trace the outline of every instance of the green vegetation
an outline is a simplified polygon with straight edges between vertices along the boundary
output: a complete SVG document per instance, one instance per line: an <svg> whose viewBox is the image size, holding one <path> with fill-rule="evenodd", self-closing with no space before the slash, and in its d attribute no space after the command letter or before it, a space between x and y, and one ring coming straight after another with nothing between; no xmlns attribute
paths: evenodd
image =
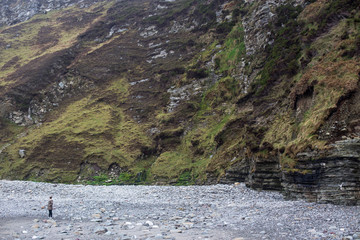
<svg viewBox="0 0 360 240"><path fill-rule="evenodd" d="M81 99L68 105L59 115L54 121L45 123L41 128L35 128L29 129L28 134L17 141L7 149L10 158L17 161L21 161L18 154L18 149L25 149L27 156L37 155L31 159L32 164L27 164L26 168L18 167L19 174L24 174L32 168L47 169L49 166L48 160L51 160L50 156L64 162L67 154L71 164L65 165L63 171L68 171L69 177L75 179L79 171L80 163L83 161L96 164L101 168L106 169L115 162L122 166L129 166L142 154L141 149L147 146L150 147L151 141L144 132L145 126L141 126L129 119L117 108L99 100L104 97L103 93L99 93L100 96L92 95ZM120 99L125 98L127 93L124 79L120 79L121 84L115 80L107 90L111 89L118 94ZM61 174L58 169L50 169L47 175L50 179L56 177L64 178L67 174ZM62 151L55 150L62 145L68 146L67 153L63 155ZM38 151L42 151L47 156L44 160L42 155L38 155ZM54 162L55 165L64 163L58 162ZM108 94L113 94L113 92L108 92ZM47 142L47 146L42 145Z"/></svg>
<svg viewBox="0 0 360 240"><path fill-rule="evenodd" d="M240 23L233 27L225 40L222 52L217 54L215 60L215 69L221 73L225 72L230 75L237 67L242 58L245 56L244 30Z"/></svg>
<svg viewBox="0 0 360 240"><path fill-rule="evenodd" d="M109 179L109 177L107 175L103 174L102 175L96 176L93 177L94 180L92 181L88 181L87 184L92 185L111 185L112 181L108 181Z"/></svg>
<svg viewBox="0 0 360 240"><path fill-rule="evenodd" d="M5 145L5 146L10 142L15 141L14 136L16 136L20 134L24 131L24 127L18 125L12 122L11 122L7 119L0 119L0 149L2 148L1 146Z"/></svg>
<svg viewBox="0 0 360 240"><path fill-rule="evenodd" d="M277 14L281 16L277 21L275 25L276 27L280 27L276 33L275 41L272 45L267 47L268 56L265 65L254 86L256 94L259 95L272 83L282 76L292 77L298 72L298 61L301 51L301 45L300 38L298 31L301 26L295 19L299 14L302 9L288 4L279 7L277 10Z"/></svg>
<svg viewBox="0 0 360 240"><path fill-rule="evenodd" d="M20 83L24 79L8 77L23 67L41 69L39 76L53 78L54 84L65 79L71 86L71 91L65 92L60 106L47 113L42 126L20 127L5 121L0 122L1 145L5 146L0 160L0 177L39 181L76 182L99 185L154 183L161 184L190 185L221 178L228 168L243 163L245 170L255 174L257 162L263 159L277 159L284 171L296 171L297 155L300 151L327 148L329 141L321 138L319 131L345 98L357 91L359 82L360 24L360 13L356 11L357 1L316 1L302 9L288 4L280 6L276 11L278 18L271 26L275 42L259 55L246 56L242 17L256 8L261 2L246 3L236 0L227 3L224 12L233 18L217 24L215 10L220 1L202 1L184 0L164 3L168 8L149 18L150 2L142 6L129 5L123 8L122 3L100 3L87 10L80 10L72 7L64 11L55 11L45 15L39 15L27 22L4 28L1 35L3 43L10 44L12 48L1 50L0 68L1 88L5 92L12 86ZM158 31L168 30L173 20L180 22L182 14L201 26L190 31L173 33L163 32L158 37L140 38L138 31L156 23ZM42 69L38 58L49 59L63 51L71 54L70 60L59 57ZM13 95L18 107L27 111L31 99L23 100L21 95ZM106 37L113 26L126 26L126 31L113 37ZM149 60L160 48L168 53L168 59ZM45 87L30 96L40 100L50 90ZM182 103L170 112L168 103L178 97ZM63 61L63 72L49 75ZM173 87L180 89L177 97L167 90ZM181 88L194 85L193 95ZM159 47L145 52L146 47L157 43ZM336 18L341 11L346 11L346 19ZM19 149L25 149L25 158L20 158ZM145 19L144 26L137 25L141 19ZM126 25L128 18L134 25ZM247 84L252 81L250 92ZM70 22L74 22L74 26L68 27Z"/></svg>
<svg viewBox="0 0 360 240"><path fill-rule="evenodd" d="M193 179L191 175L191 172L186 171L182 173L179 177L177 181L176 185L192 185L193 183Z"/></svg>
<svg viewBox="0 0 360 240"><path fill-rule="evenodd" d="M337 0L335 1L318 1L314 3L304 11L304 13L300 16L302 20L306 21L308 23L307 26L302 34L306 36L309 40L313 39L318 36L322 33L327 30L327 24L339 18L342 13L353 9L355 12L360 3L360 0Z"/></svg>
<svg viewBox="0 0 360 240"><path fill-rule="evenodd" d="M284 149L286 156L283 157L288 169L294 168L296 162L295 158L297 153L309 148L323 149L327 148L327 142L319 138L318 131L323 125L334 110L337 108L340 101L358 88L358 74L360 70L358 63L359 57L355 55L356 49L356 37L360 30L359 25L352 21L357 18L358 13L351 18L339 21L337 25L324 34L313 41L309 42L313 37L324 32L324 22L335 21L327 16L334 16L335 12L344 8L337 6L342 1L334 1L330 3L321 2L314 2L306 8L299 17L299 21L303 21L304 31L302 32L304 43L298 42L298 46L305 46L300 52L298 47L297 63L301 62L302 68L297 70L297 75L292 78L295 82L290 94L294 106L299 107L297 101L302 98L309 89L313 89L311 98L312 104L307 109L303 117L299 119L294 118L291 112L289 111L278 116L266 133L263 142L270 142L278 149ZM261 80L265 76L271 77L270 71L263 72ZM275 42L274 50L276 50L277 42ZM271 66L270 62L269 64L265 65L265 71L267 66ZM285 159L291 159L291 164ZM285 70L282 75L289 71ZM351 4L348 1L345 5ZM353 52L350 56L348 52ZM277 64L276 67L282 66Z"/></svg>
<svg viewBox="0 0 360 240"><path fill-rule="evenodd" d="M155 179L171 182L181 185L187 185L196 182L200 183L206 180L206 172L210 163L214 163L213 155L216 150L217 143L216 138L236 116L234 103L237 99L240 91L240 85L233 77L225 76L218 81L204 93L201 101L196 109L198 109L193 119L194 126L186 132L175 151L162 153L151 167L151 171ZM208 77L209 71L202 67L202 63L210 60L216 53L215 66L217 72L229 75L236 70L237 66L245 55L244 33L241 23L232 22L217 26L218 33L227 34L223 45L219 48L219 42L215 40L214 42L210 43L206 49L199 54L198 61L189 67L186 73L186 79L199 79ZM208 12L211 16L210 5L203 5L199 4L196 11L203 12ZM166 119L164 122L169 122L169 119L173 119L174 114L160 114L157 118ZM190 82L187 80L181 80L185 83ZM228 159L221 159L225 161Z"/></svg>
<svg viewBox="0 0 360 240"><path fill-rule="evenodd" d="M93 180L87 181L86 180L86 184L91 185L118 185L131 184L135 184L139 183L136 180L136 176L133 175L125 172L126 173L122 173L117 177L111 177L105 174L101 174L96 176L93 176Z"/></svg>
<svg viewBox="0 0 360 240"><path fill-rule="evenodd" d="M35 16L29 21L8 27L2 30L2 39L6 44L12 46L9 48L1 51L0 67L5 71L0 71L0 78L4 79L17 69L33 60L41 58L41 57L73 46L79 36L89 28L92 23L98 21L106 12L105 10L111 6L111 2L106 4L98 4L91 7L87 12L79 11L74 7L69 8L66 12L60 10L52 11L47 14L39 14ZM72 22L75 19L86 19L71 24L71 29L67 26L64 27L64 24L68 24L69 18ZM91 13L91 10L102 5L104 7L102 12L95 13ZM1 81L0 85L7 85L13 82ZM16 62L13 61L16 57Z"/></svg>
<svg viewBox="0 0 360 240"><path fill-rule="evenodd" d="M180 176L182 172L187 171L189 166L191 162L191 159L183 153L173 151L175 152L165 152L160 155L156 160L152 166L152 168L151 172L154 178L158 179L162 179L166 181L166 182L171 181L175 181L176 183L176 179Z"/></svg>

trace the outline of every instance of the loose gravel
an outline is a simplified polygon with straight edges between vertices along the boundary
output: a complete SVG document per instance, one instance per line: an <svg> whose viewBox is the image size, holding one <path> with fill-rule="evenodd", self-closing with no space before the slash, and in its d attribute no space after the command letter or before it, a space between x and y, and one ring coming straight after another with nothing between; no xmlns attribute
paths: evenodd
<svg viewBox="0 0 360 240"><path fill-rule="evenodd" d="M178 240L207 239L221 240L262 239L345 239L349 240L360 239L360 206L339 206L328 204L319 204L302 201L285 201L280 193L264 191L259 192L246 188L243 184L233 185L188 186L97 186L69 185L1 180L0 185L0 239L110 239L127 240L136 239L147 240L174 239ZM53 196L54 204L53 219L48 219L46 206L49 196Z"/></svg>

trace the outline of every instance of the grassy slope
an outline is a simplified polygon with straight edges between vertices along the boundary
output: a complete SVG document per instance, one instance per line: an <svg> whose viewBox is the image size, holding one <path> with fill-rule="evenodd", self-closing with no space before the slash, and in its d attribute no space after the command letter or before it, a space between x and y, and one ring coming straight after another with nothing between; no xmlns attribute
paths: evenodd
<svg viewBox="0 0 360 240"><path fill-rule="evenodd" d="M123 165L134 160L139 153L136 150L130 153L114 149L112 145L121 146L126 149L139 142L146 146L143 135L138 133L139 127L124 116L120 109L105 103L96 103L102 97L96 97L97 94L103 97L104 94L115 95L120 99L127 97L127 82L121 78L114 81L107 89L96 92L91 96L87 96L59 109L56 113L57 119L46 123L40 127L33 127L26 130L26 136L21 136L10 146L6 148L7 158L11 161L3 161L1 173L4 177L29 178L38 175L38 169L43 170L53 166L52 170L40 175L42 180L74 181L79 173L80 163L90 155L94 160L98 156L104 158L105 162L99 161L100 167L108 166L110 162L118 162ZM1 64L7 71L1 71L1 83L4 87L9 84L5 79L9 73L37 58L70 47L76 43L78 37L85 32L96 22L102 18L112 3L97 5L81 11L74 7L61 11L54 11L45 15L37 15L29 21L2 29L2 38L6 43L11 44L11 48L2 52ZM61 157L63 153L60 149L69 146L69 151L79 149L79 154ZM18 149L25 149L28 157L24 159L19 159ZM73 163L68 166L54 167L58 162L65 162L69 160ZM17 64L7 65L9 59L18 58ZM14 137L18 131L13 130L14 134L7 134ZM117 132L116 136L110 136L112 131ZM12 125L6 124L11 127L3 127L10 130ZM70 29L68 21L72 22ZM57 142L62 144L52 144Z"/></svg>
<svg viewBox="0 0 360 240"><path fill-rule="evenodd" d="M1 28L1 39L4 44L12 46L9 48L1 51L1 55L0 66L2 66L2 70L0 74L1 84L3 86L9 84L4 79L18 68L25 65L31 61L47 54L53 53L57 51L69 48L76 42L76 38L88 29L92 23L98 21L106 12L110 5L110 3L99 8L99 3L86 10L80 11L74 7L69 8L65 11L61 10L52 11L47 14L39 14L33 17L31 20L8 27ZM70 23L67 21L71 21L71 27L69 27Z"/></svg>
<svg viewBox="0 0 360 240"><path fill-rule="evenodd" d="M277 119L266 134L264 141L271 142L279 149L285 146L287 155L293 158L298 152L303 150L308 147L321 149L326 147L327 141L319 140L318 131L333 111L336 110L341 100L349 96L349 94L356 91L358 87L359 75L360 68L359 61L359 56L356 52L358 48L360 26L356 19L359 19L359 14L357 13L348 19L340 20L337 24L307 44L303 50L301 59L309 58L309 52L316 50L316 55L310 59L308 64L293 78L294 86L291 90L290 96L293 104L297 96L302 96L308 89L313 88L313 93L312 104L301 119L296 119L291 111L284 112L277 117ZM305 28L303 34L307 35L310 30L316 27L319 22L313 22L314 16L305 14L314 12L313 8L319 8L326 12L331 4L317 3L309 5L302 15L300 15L299 20L304 22ZM348 55L349 51L355 54L350 57ZM318 21L323 19L318 17ZM294 134L297 134L294 140Z"/></svg>
<svg viewBox="0 0 360 240"><path fill-rule="evenodd" d="M223 130L227 123L237 118L235 102L240 91L240 87L234 78L230 76L225 76L218 81L205 92L197 107L197 111L191 120L192 125L182 138L180 144L175 151L166 152L161 154L152 167L152 172L160 180L173 182L180 181L183 174L187 175L186 181L182 181L182 184L197 183L203 183L206 179L206 171L214 156L216 159L217 143L214 138ZM225 35L224 44L218 47L219 42L216 40L209 45L205 50L195 57L198 63L204 64L212 59L216 53L215 68L217 74L229 73L233 72L237 65L245 54L243 34L243 29L240 22L234 22L235 26L231 27L231 31ZM224 166L214 166L220 171L224 171ZM193 69L192 64L188 68ZM190 80L182 80L187 83Z"/></svg>
<svg viewBox="0 0 360 240"><path fill-rule="evenodd" d="M126 167L132 164L141 154L139 146L145 147L151 142L144 134L143 126L138 125L132 120L125 116L121 110L110 104L99 101L109 90L112 95L114 90L118 92L122 98L126 91L124 88L127 84L123 79L119 79L101 93L94 93L70 104L60 114L56 120L44 124L40 127L30 129L27 135L19 139L16 143L9 147L8 152L16 162L21 161L18 156L17 149L25 149L28 156L26 161L30 163L24 168L13 170L25 175L33 169L46 169L49 164L71 161L69 167L62 166L62 169L53 168L46 174L40 176L40 179L47 180L62 179L62 181L74 181L79 173L81 164L85 161L90 164L95 163L102 169L108 169L112 163L116 163L121 167ZM58 148L68 147L67 151L75 156L66 156ZM59 140L60 144L51 145ZM58 159L50 159L52 155ZM55 154L58 150L60 154ZM118 88L120 84L122 89Z"/></svg>
<svg viewBox="0 0 360 240"><path fill-rule="evenodd" d="M80 175L87 177L103 173L108 174L109 167L115 163L125 172L129 172L125 179L131 182L138 173L146 172L146 182L166 182L186 184L206 181L207 173L212 173L217 177L222 176L228 167L244 159L259 156L266 158L274 154L282 153L281 161L283 169L291 169L295 166L297 153L307 148L326 148L328 142L318 138L317 132L337 105L339 101L357 89L359 68L359 55L350 55L359 49L359 14L354 12L349 19L338 21L329 29L314 33L314 29L322 29L323 12L332 11L324 1L319 1L307 6L297 19L284 19L285 28L277 27L278 37L273 46L267 53L269 58L248 96L244 96L236 79L238 66L245 57L244 35L240 16L236 15L234 23L228 26L229 32L223 33L224 26L212 30L221 32L218 38L206 33L196 39L203 41L195 49L199 53L180 63L185 70L175 74L169 70L179 67L165 62L151 70L145 64L129 65L136 70L110 75L110 81L56 110L49 119L54 119L38 127L27 129L27 135L18 139L6 149L7 155L0 165L0 176L52 181L73 182ZM199 73L202 68L206 74L216 73L222 77L205 91L200 99L189 100L190 109L183 107L172 113L166 113L167 94L141 103L132 100L143 90L134 90L128 83L134 79L144 79L151 73L154 79L152 96L165 89L161 86L164 80L179 86L193 82L192 75ZM29 31L40 33L41 26L55 28L52 32L58 42L34 45L37 54L46 54L70 46L80 34L101 17L109 6L92 14L92 19L75 30L58 30L55 26L62 26L57 21L62 14L80 16L84 14L73 9L37 17L38 27ZM89 59L95 59L100 66L111 66L104 59L104 54L113 51L112 44L123 44L122 38L113 38L97 45L87 41L82 44L88 48L84 58L74 65L85 75L92 71L93 63ZM296 117L294 106L297 98L301 97L309 88L313 89L313 104L300 119ZM5 51L2 65L17 56L21 56L17 64L22 65L34 58L33 52L14 44L13 56ZM151 111L146 116L146 121L139 123L135 121L128 108L140 109L145 104ZM164 15L147 19L150 23L165 24L164 19L173 17ZM160 128L160 134L149 136L149 128ZM289 33L294 24L303 30L300 36L297 32ZM21 159L18 154L18 149L26 149L27 158ZM1 72L2 79L13 70L13 66ZM214 58L214 68L207 68L205 64ZM200 3L197 8L206 13L209 9ZM246 12L243 5L235 5L229 11L239 8ZM185 44L195 37L183 36ZM127 55L136 57L138 53L134 49ZM29 32L26 37L36 38L36 34ZM297 53L295 57L291 55L293 46ZM198 51L199 46L205 46L205 51ZM166 69L167 73L159 73L158 69ZM15 126L11 131L15 134L19 132ZM101 81L102 77L89 76ZM173 11L183 13L182 8ZM2 85L10 84L1 80ZM186 6L192 3L186 0ZM24 38L20 42L29 42ZM290 58L292 64L286 64ZM315 49L317 54L310 54Z"/></svg>
<svg viewBox="0 0 360 240"><path fill-rule="evenodd" d="M323 150L328 148L331 141L322 139L317 133L338 106L340 102L358 89L359 75L359 16L357 11L346 9L351 12L351 18L340 20L328 18L325 26L323 22L325 17L331 14L337 15L344 10L324 2L316 2L307 7L301 15L294 20L290 18L284 20L284 27L277 28L278 34L277 39L269 52L269 58L263 70L258 76L258 81L252 86L253 90L249 97L242 100L243 95L239 92L237 83L231 76L236 73L236 65L244 55L244 46L241 40L241 23L237 24L227 36L224 42L221 53L216 55L215 65L218 72L230 76L224 77L205 93L197 114L193 120L193 126L182 139L181 145L177 150L176 154L167 153L168 164L174 162L178 165L183 163L173 175L163 173L163 177L176 178L181 172L192 171L192 178L204 182L206 171L220 178L229 166L245 159L269 158L280 155L280 162L283 169L293 171L296 164L296 154L307 149ZM313 89L311 105L302 117L296 117L294 106L298 98L302 98L308 89ZM201 60L205 62L213 57L213 53L217 43L215 41L203 54ZM299 10L285 5L282 11L294 12ZM313 27L323 29L310 37ZM315 56L309 57L309 51L316 51ZM318 9L318 15L314 15L313 7ZM299 28L303 30L299 36ZM344 116L344 121L350 120ZM295 50L296 56L292 55Z"/></svg>
<svg viewBox="0 0 360 240"><path fill-rule="evenodd" d="M163 97L153 97L145 103L136 100L138 94L157 95L163 86L157 82L162 80L162 76L150 71L159 71L157 67L150 69L144 63L143 51L139 50L137 46L128 46L134 42L135 30L129 30L125 33L98 43L93 41L94 36L102 34L103 28L96 22L100 20L109 21L118 21L121 25L124 19L117 18L123 14L118 12L114 16L110 15L104 20L103 16L110 5L106 5L102 8L96 6L84 12L72 8L46 15L37 16L34 20L15 27L22 28L36 21L40 26L49 24L55 28L54 32L60 33L67 31L66 40L61 38L54 42L54 46L34 55L39 56L51 53L58 49L66 49L77 42L81 34L82 58L76 58L70 67L74 68L85 77L98 82L99 86L89 92L67 101L63 106L48 114L47 120L43 125L26 129L27 135L16 139L14 143L6 148L4 161L1 162L0 173L2 177L51 181L74 182L80 174L84 178L107 171L114 164L123 170L135 173L144 171L154 161L152 156L148 156L147 151L153 152L155 141L149 138L148 130L152 126L156 125L142 109L165 107L167 99ZM156 76L150 88L142 90L134 87L130 88L130 83L134 77L139 80L150 74ZM66 31L64 22L83 17L88 14L97 16L77 29ZM128 10L131 9L130 17L137 16L142 17L143 8L128 8L119 10L129 14ZM34 34L23 34L30 38L38 39L41 27L33 30ZM166 71L174 67L171 61L161 63L160 67ZM147 120L140 124L133 119L138 116L136 112L140 112ZM179 39L176 44L183 44L191 38L187 34ZM128 49L126 53L120 49L117 54L117 45L127 44ZM128 73L121 73L123 68L134 68L137 74L132 75L132 70ZM26 149L26 157L22 159L18 153L19 149ZM176 12L185 11L183 5L177 3L173 6L178 8ZM33 56L23 55L29 59L21 64L29 63ZM15 55L22 55L20 50L12 52ZM27 39L23 48L28 50ZM124 64L117 64L122 57ZM138 63L134 58L142 58ZM142 159L144 155L151 160ZM187 6L192 1L185 1ZM136 109L134 114L129 109ZM14 31L11 27L6 31ZM172 132L171 127L166 131Z"/></svg>
<svg viewBox="0 0 360 240"><path fill-rule="evenodd" d="M242 159L260 156L266 159L280 154L280 162L283 169L294 171L297 153L309 149L323 150L328 148L333 139L324 140L319 134L319 130L338 107L342 100L347 98L358 89L360 67L359 62L359 38L360 28L358 11L350 9L356 8L356 4L350 2L348 7L344 2L342 8L337 5L340 1L329 3L319 1L307 6L294 23L291 19L282 28L278 29L278 36L269 53L270 59L265 63L265 67L258 77L257 83L253 85L254 96L252 101L257 105L254 110L243 117L236 115L239 119L229 126L219 137L224 144L218 149L216 154L209 166L208 171L218 171L217 166L224 168ZM295 110L298 99L303 98L307 91L312 91L311 103L302 117L298 117ZM293 49L299 52L296 57L289 60L296 60L295 64L288 60L284 66L282 61L287 58L287 49ZM344 12L351 13L348 19L339 20L334 16ZM247 122L262 119L256 126ZM347 122L351 121L344 114L343 121ZM295 31L295 36L291 31L291 26ZM320 30L314 34L313 28ZM293 11L290 7L288 11Z"/></svg>

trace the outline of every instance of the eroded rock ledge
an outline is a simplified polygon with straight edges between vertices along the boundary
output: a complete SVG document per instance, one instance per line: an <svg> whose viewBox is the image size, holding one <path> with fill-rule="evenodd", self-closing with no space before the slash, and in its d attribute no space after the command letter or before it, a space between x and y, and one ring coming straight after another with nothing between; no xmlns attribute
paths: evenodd
<svg viewBox="0 0 360 240"><path fill-rule="evenodd" d="M298 172L288 172L283 174L282 179L282 184L284 188L284 192L287 197L292 199L303 198L321 203L330 203L350 205L356 205L360 204L360 138L340 141L333 144L334 148L323 156L321 153L307 152L298 154L299 157L297 165Z"/></svg>
<svg viewBox="0 0 360 240"><path fill-rule="evenodd" d="M303 152L298 154L297 164L293 171L280 171L280 165L277 159L247 160L235 165L227 171L221 182L226 183L237 181L244 181L249 187L257 189L276 190L281 190L288 199L305 199L309 201L321 203L329 203L347 205L360 205L360 138L354 138L335 142L332 146L332 150L325 152ZM249 171L250 168L257 169L253 171Z"/></svg>

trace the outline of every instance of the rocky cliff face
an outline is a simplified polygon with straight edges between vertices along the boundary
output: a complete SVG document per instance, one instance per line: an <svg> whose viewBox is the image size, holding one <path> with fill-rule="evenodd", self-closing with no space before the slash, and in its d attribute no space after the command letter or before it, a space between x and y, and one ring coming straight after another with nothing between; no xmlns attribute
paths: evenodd
<svg viewBox="0 0 360 240"><path fill-rule="evenodd" d="M298 162L296 167L301 171L287 172L283 174L283 183L286 195L290 198L303 198L318 202L332 202L338 204L346 204L353 205L358 204L359 198L359 160L360 140L357 138L353 139L337 141L332 145L333 149L325 153L311 152L306 152L298 154Z"/></svg>
<svg viewBox="0 0 360 240"><path fill-rule="evenodd" d="M32 17L37 14L45 14L51 11L65 8L73 6L76 6L80 8L86 8L100 1L92 0L27 0L15 0L17 1L9 0L3 0L0 6L0 26L7 25L11 25L22 22L28 20Z"/></svg>
<svg viewBox="0 0 360 240"><path fill-rule="evenodd" d="M89 1L38 1L1 2L0 54L1 148L0 177L61 182L147 183L158 184L228 183L243 181L252 188L283 191L289 198L305 198L312 201L351 204L359 204L359 159L360 115L358 106L360 69L359 2L343 0L325 1L258 1L224 0L202 1L183 0Z"/></svg>

